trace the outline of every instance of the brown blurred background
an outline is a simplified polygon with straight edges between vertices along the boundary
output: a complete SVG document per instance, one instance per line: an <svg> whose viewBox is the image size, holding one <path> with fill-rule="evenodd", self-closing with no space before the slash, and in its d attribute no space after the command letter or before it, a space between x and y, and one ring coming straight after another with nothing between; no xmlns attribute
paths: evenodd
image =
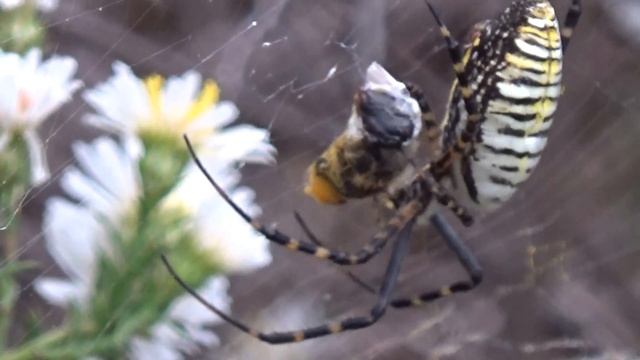
<svg viewBox="0 0 640 360"><path fill-rule="evenodd" d="M508 205L467 229L458 228L485 268L485 282L475 292L449 298L417 310L391 311L373 328L298 344L273 347L257 342L225 325L214 327L223 345L202 354L202 359L568 359L590 357L628 359L640 351L640 162L640 103L640 30L617 25L623 0L611 1L584 1L584 14L565 60L565 91L544 159L533 177ZM117 59L132 65L139 76L151 73L179 74L192 67L220 82L224 98L236 102L241 110L241 121L269 128L279 153L277 167L246 167L244 182L255 188L267 222L275 222L290 234L301 235L291 213L299 209L321 237L334 247L355 249L372 235L377 221L367 201L340 208L322 207L303 196L301 189L306 165L343 129L354 90L361 84L363 70L375 59L399 79L420 83L437 114L443 114L452 72L450 62L422 0L315 1L311 0L150 0L106 1L62 0L58 10L45 16L49 27L48 51L72 55L80 62L79 74L89 88L111 75L110 64ZM274 263L259 273L232 277L233 314L264 329L284 330L317 324L327 319L366 312L375 299L346 279L335 267L273 246ZM408 294L459 279L465 274L432 231L417 231L411 256L405 263L398 293ZM59 171L71 161L70 141L98 135L80 122L88 108L78 99L58 113L44 128L52 168ZM509 4L509 0L432 0L458 39L480 20L491 17ZM30 255L49 262L39 239L41 208L48 195L60 192L53 182L29 201L26 210L31 222L24 239ZM354 271L372 283L380 282L386 255ZM570 0L552 1L562 19ZM26 288L23 307L39 302ZM336 76L325 79L335 65Z"/></svg>

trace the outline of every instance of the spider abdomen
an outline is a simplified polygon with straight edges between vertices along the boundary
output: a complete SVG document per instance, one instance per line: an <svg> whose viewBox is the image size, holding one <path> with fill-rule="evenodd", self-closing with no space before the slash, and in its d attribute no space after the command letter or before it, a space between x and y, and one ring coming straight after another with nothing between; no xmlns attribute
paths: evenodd
<svg viewBox="0 0 640 360"><path fill-rule="evenodd" d="M462 156L457 165L458 184L464 184L465 191L472 201L481 207L490 209L498 207L509 199L521 183L527 180L539 161L544 148L562 90L561 86L562 68L562 47L559 26L554 10L548 1L521 1L515 3L496 20L488 23L475 37L466 57L465 72L473 79L471 87L480 110L481 122L470 152ZM460 94L460 90L456 89L451 100L459 105L451 107L449 119L455 123L455 134L460 136L468 120Z"/></svg>

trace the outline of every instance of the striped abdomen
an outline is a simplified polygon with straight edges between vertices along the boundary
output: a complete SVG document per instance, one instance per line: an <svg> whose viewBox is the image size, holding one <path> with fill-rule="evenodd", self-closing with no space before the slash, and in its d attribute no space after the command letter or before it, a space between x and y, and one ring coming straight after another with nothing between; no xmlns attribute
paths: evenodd
<svg viewBox="0 0 640 360"><path fill-rule="evenodd" d="M484 27L472 40L472 47L467 51L465 70L472 80L472 88L483 115L479 131L473 144L473 151L454 163L455 183L465 191L472 201L484 208L495 208L509 199L516 190L517 186L528 178L540 159L561 91L562 53L559 26L552 6L546 1L529 1L515 2L499 19L486 23ZM467 114L462 103L459 91L456 87L452 95L448 124L449 139L445 138L445 144L450 143L454 133L457 137L466 123Z"/></svg>

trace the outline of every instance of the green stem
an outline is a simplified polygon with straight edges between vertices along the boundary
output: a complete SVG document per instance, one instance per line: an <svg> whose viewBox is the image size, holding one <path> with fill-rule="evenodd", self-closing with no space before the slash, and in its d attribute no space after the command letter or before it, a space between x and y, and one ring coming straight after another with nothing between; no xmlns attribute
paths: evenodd
<svg viewBox="0 0 640 360"><path fill-rule="evenodd" d="M14 317L13 310L18 299L19 295L19 285L15 278L16 274L20 270L12 269L13 265L17 265L17 254L19 243L19 223L17 213L13 219L3 217L1 214L3 209L0 209L0 226L6 226L0 239L0 352L1 354L8 345L10 328ZM12 209L0 201L0 206L4 207L5 214Z"/></svg>
<svg viewBox="0 0 640 360"><path fill-rule="evenodd" d="M3 231L2 244L0 244L0 265L4 265L9 262L16 260L19 246L19 218L17 213L13 216L10 215L8 219L0 218L1 224L7 228ZM4 209L8 212L12 209L8 207ZM6 206L4 203L0 206Z"/></svg>
<svg viewBox="0 0 640 360"><path fill-rule="evenodd" d="M8 303L0 305L0 353L2 353L8 344L9 330L13 317L13 310L15 303L15 298L12 294L16 292L15 291L17 285L15 281L7 279L0 279L1 282L7 282L4 284L2 284L2 288L10 294L0 294L3 298L7 297L6 302Z"/></svg>
<svg viewBox="0 0 640 360"><path fill-rule="evenodd" d="M18 360L40 358L46 358L47 351L47 347L54 345L59 341L63 339L67 336L67 330L63 328L53 330L49 331L27 343L20 346L16 349L7 352L2 355L2 360Z"/></svg>

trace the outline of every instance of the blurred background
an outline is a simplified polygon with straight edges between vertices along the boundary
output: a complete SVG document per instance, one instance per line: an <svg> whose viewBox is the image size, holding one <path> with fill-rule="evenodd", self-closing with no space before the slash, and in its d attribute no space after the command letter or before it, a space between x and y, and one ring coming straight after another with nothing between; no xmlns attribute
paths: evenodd
<svg viewBox="0 0 640 360"><path fill-rule="evenodd" d="M542 163L524 188L505 207L465 229L453 222L485 268L485 281L478 290L417 309L391 311L376 325L368 329L292 345L273 347L256 341L224 324L215 328L222 346L202 353L201 359L640 359L640 180L640 118L640 6L636 0L584 1L584 13L564 61L564 83L566 88ZM397 79L421 84L436 113L443 116L449 85L453 79L450 62L434 23L421 0L288 1L284 0L151 0L103 1L62 0L57 10L44 16L48 27L48 52L73 55L80 64L79 76L88 88L110 76L113 60L124 60L141 76L155 72L170 75L194 68L221 84L222 98L234 101L241 110L241 121L270 129L279 154L277 167L246 166L243 181L256 189L265 222L273 222L292 235L303 236L293 219L293 210L300 211L320 237L332 247L355 250L373 234L377 222L368 200L341 207L322 207L301 194L306 167L344 127L354 92L362 82L363 71L371 61L380 61ZM349 281L335 266L273 246L274 263L261 272L232 278L233 315L266 330L285 330L314 325L329 319L367 312L376 299ZM415 234L410 258L405 262L397 294L408 294L454 281L466 275L432 230L422 229ZM94 138L98 133L80 122L88 108L78 97L41 128L54 174L72 161L70 142L78 138ZM511 2L504 0L432 1L454 34L461 40L476 22L496 15ZM44 199L60 191L54 180L32 195L25 207L27 225L23 237L28 256L51 264L38 236ZM380 283L388 253L382 257L353 271L371 283ZM44 306L28 285L42 270L25 275L21 307ZM562 20L571 1L552 1ZM53 314L48 320L53 327L59 319Z"/></svg>

